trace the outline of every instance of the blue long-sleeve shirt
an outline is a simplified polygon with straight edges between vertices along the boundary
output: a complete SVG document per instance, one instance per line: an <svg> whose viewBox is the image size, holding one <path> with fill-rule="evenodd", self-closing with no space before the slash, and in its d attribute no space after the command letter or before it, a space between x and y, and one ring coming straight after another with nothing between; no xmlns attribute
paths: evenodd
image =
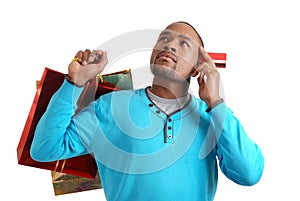
<svg viewBox="0 0 300 201"><path fill-rule="evenodd" d="M210 111L206 113L207 105L198 98L192 96L188 105L171 115L167 115L152 103L144 89L113 92L102 96L80 112L75 115L76 103L82 89L72 85L65 81L61 87L53 96L46 111L37 126L31 148L31 156L37 161L51 161L64 159L88 153L93 153L98 167L104 191L108 201L124 201L128 200L143 201L180 201L185 200L198 201L213 200L217 186L218 174L217 157L219 161L219 166L222 172L231 180L242 185L252 185L258 182L263 172L264 160L260 149L247 135L239 121L225 103L221 103Z"/></svg>

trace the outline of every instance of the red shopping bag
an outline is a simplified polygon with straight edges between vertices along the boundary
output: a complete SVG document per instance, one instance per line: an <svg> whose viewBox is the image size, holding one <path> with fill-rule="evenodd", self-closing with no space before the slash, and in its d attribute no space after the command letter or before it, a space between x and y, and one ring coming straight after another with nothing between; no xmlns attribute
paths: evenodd
<svg viewBox="0 0 300 201"><path fill-rule="evenodd" d="M91 154L89 154L60 161L48 162L39 162L32 159L30 155L30 149L37 123L45 111L52 96L59 88L65 79L65 74L59 72L45 67L42 77L39 82L35 96L27 119L18 145L17 150L17 154L18 164L28 166L75 175L88 178L95 178L97 172L97 168L95 160ZM123 88L115 83L111 83L102 79L99 83L95 80L91 80L85 87L78 101L78 110L82 109L94 99L106 93ZM108 78L118 75L127 79L125 82L127 88L132 88L131 70L126 70L111 74L103 75L103 78L107 77Z"/></svg>

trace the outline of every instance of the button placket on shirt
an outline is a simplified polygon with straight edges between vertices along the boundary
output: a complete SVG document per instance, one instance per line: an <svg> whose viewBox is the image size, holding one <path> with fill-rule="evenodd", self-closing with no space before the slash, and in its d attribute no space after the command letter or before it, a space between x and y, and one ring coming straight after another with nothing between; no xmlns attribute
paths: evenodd
<svg viewBox="0 0 300 201"><path fill-rule="evenodd" d="M174 135L177 135L177 131L174 131L174 121L176 121L184 116L193 110L197 105L197 104L196 100L192 98L191 101L187 107L182 110L175 113L170 116L159 110L149 99L148 97L146 100L146 102L148 105L150 110L161 118L165 121L164 132L164 142L167 143L173 143L174 141Z"/></svg>
<svg viewBox="0 0 300 201"><path fill-rule="evenodd" d="M172 143L173 141L173 121L171 117L169 117L163 112L152 103L149 103L148 105L152 111L158 115L160 117L165 120L164 138L164 142L167 143Z"/></svg>
<svg viewBox="0 0 300 201"><path fill-rule="evenodd" d="M152 103L150 103L147 105L151 108L149 109L153 111L152 112L156 113L157 115L164 119L166 118L166 114L163 112Z"/></svg>
<svg viewBox="0 0 300 201"><path fill-rule="evenodd" d="M173 141L173 121L171 117L168 117L166 123L166 130L165 130L167 137L167 143L172 143Z"/></svg>

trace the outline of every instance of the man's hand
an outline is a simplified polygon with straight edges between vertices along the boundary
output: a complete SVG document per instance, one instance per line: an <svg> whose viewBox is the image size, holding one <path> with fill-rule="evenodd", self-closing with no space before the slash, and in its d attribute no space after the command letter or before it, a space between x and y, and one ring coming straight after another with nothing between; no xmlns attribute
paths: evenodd
<svg viewBox="0 0 300 201"><path fill-rule="evenodd" d="M213 106L216 102L220 100L221 98L219 95L219 88L220 76L218 71L213 61L206 51L204 50L202 46L200 48L200 54L202 58L200 63L197 67L196 69L200 74L198 78L199 90L199 97L204 101L205 101L208 106L209 107Z"/></svg>
<svg viewBox="0 0 300 201"><path fill-rule="evenodd" d="M99 74L102 72L108 61L107 58L107 53L100 50L93 50L92 52L88 49L87 48L84 52L82 51L78 51L73 60L69 65L68 68L68 79L78 85L83 86L89 80L94 78Z"/></svg>

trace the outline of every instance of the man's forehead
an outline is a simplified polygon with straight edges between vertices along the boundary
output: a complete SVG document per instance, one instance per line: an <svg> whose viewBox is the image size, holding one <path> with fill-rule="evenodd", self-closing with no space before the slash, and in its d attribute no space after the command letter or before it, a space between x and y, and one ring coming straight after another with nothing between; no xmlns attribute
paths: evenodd
<svg viewBox="0 0 300 201"><path fill-rule="evenodd" d="M187 24L183 23L173 23L165 28L161 33L165 32L169 32L168 31L174 34L175 34L189 38L190 38L191 42L192 41L198 45L202 44L201 43L200 39L198 35L194 29L195 28L193 28Z"/></svg>
<svg viewBox="0 0 300 201"><path fill-rule="evenodd" d="M162 31L160 35L175 35L181 38L189 40L193 40L188 36L183 34L173 31L166 29Z"/></svg>
<svg viewBox="0 0 300 201"><path fill-rule="evenodd" d="M198 46L200 45L198 38L193 36L188 33L184 32L180 32L166 28L162 32L161 30L160 36L164 35L169 36L167 35L171 36L175 36L182 39L190 41L192 43L193 43Z"/></svg>

